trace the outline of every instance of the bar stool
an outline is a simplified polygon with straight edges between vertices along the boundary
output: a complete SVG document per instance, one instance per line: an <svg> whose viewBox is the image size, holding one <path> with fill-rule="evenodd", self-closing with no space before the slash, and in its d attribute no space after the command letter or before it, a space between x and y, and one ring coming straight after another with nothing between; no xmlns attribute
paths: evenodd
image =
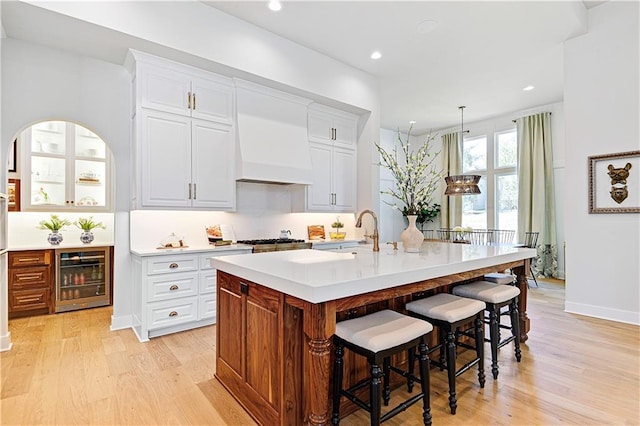
<svg viewBox="0 0 640 426"><path fill-rule="evenodd" d="M428 321L439 328L440 332L439 344L430 350L430 352L440 349L439 361L431 361L442 369L447 368L449 387L449 404L452 414L456 414L457 398L455 384L455 378L468 370L476 364L478 365L478 378L481 389L485 384L484 361L483 312L486 304L478 300L470 299L446 293L441 293L436 295L407 303L405 307L409 315L418 318ZM457 347L463 347L476 350L476 357L456 370ZM458 340L461 333L475 340L475 348ZM460 327L470 322L474 322L473 333L469 334L460 331ZM413 357L409 356L409 367L411 372L414 362Z"/></svg>
<svg viewBox="0 0 640 426"><path fill-rule="evenodd" d="M505 273L488 273L490 274L485 274L483 278L485 281L492 282L496 284L504 285L507 284L511 285L515 284L515 276L511 274Z"/></svg>
<svg viewBox="0 0 640 426"><path fill-rule="evenodd" d="M377 425L403 411L421 399L423 403L423 421L425 426L431 425L432 421L429 392L429 361L425 336L432 331L433 327L430 323L389 310L384 310L369 315L337 323L334 337L335 353L333 385L333 400L332 425L338 425L340 418L339 413L341 396L345 396L360 407L369 412L371 425ZM421 392L413 396L381 416L381 398L380 379L383 378L384 402L387 406L389 402L389 374L391 369L408 378L410 373L390 365L390 356L417 346L419 350L419 361ZM343 367L344 347L366 358L370 366L371 376L346 389L342 389ZM358 398L353 392L369 384L369 404ZM415 376L411 380L418 380ZM383 365L384 371L379 367Z"/></svg>
<svg viewBox="0 0 640 426"><path fill-rule="evenodd" d="M519 338L518 297L521 291L515 286L495 284L487 281L477 281L472 283L460 285L453 288L452 293L455 295L485 302L488 315L488 321L486 321L489 325L492 362L492 374L494 379L498 379L498 349L512 341L514 342L514 349L517 362L521 362L521 354ZM507 326L500 323L501 308L508 305L508 310L507 312L510 317L511 325ZM511 336L501 340L500 331L501 328L511 330Z"/></svg>

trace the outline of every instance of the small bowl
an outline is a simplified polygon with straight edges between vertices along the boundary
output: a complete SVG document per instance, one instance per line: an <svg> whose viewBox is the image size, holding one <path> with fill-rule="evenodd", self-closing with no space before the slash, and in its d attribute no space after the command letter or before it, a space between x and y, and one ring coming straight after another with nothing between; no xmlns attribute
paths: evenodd
<svg viewBox="0 0 640 426"><path fill-rule="evenodd" d="M331 240L344 240L346 235L346 232L331 232L329 233Z"/></svg>

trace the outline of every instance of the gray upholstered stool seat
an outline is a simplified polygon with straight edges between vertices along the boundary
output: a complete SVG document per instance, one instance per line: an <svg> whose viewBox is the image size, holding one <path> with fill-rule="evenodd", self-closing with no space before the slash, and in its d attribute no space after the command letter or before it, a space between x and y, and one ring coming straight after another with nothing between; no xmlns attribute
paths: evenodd
<svg viewBox="0 0 640 426"><path fill-rule="evenodd" d="M519 288L511 285L501 285L486 281L477 281L472 283L457 286L453 288L452 293L459 296L467 298L476 299L485 303L489 318L488 319L492 359L492 374L495 380L498 378L498 359L497 352L499 348L513 341L516 359L519 363L521 359L521 352L519 342L519 332L518 297L521 294ZM509 308L507 312L511 320L510 326L500 324L501 308L508 305ZM511 336L501 340L500 331L501 328L511 330Z"/></svg>
<svg viewBox="0 0 640 426"><path fill-rule="evenodd" d="M423 423L427 426L432 424L432 418L430 408L429 383L429 362L426 336L433 330L433 326L428 322L389 310L384 310L361 317L343 321L337 323L334 337L335 351L333 386L333 409L331 421L335 426L340 422L340 401L342 396L346 396L349 400L370 413L371 425L377 425L403 411L419 400L423 400ZM418 381L421 385L421 393L412 396L384 414L381 413L381 396L387 406L389 402L390 396L389 375L392 370L411 381ZM357 354L366 357L370 366L370 377L357 383L346 389L342 389L344 347ZM390 364L391 356L417 347L419 352L420 378L414 376L412 371L404 371ZM356 396L355 391L369 384L369 404ZM383 380L382 395L380 385L381 378Z"/></svg>
<svg viewBox="0 0 640 426"><path fill-rule="evenodd" d="M433 330L433 326L428 322L421 320L389 310L384 310L378 312L354 319L338 322L336 325L336 335L343 339L372 352L377 352L397 346L406 342L425 335L429 333Z"/></svg>
<svg viewBox="0 0 640 426"><path fill-rule="evenodd" d="M484 387L485 380L484 367L484 349L483 322L485 303L481 301L445 293L441 293L433 296L417 300L408 303L404 306L410 315L428 321L438 328L440 333L438 345L430 351L440 349L440 355L438 361L433 361L434 365L447 370L449 387L449 404L452 414L456 414L457 404L457 399L455 383L455 378L477 364L478 368L478 379L481 387ZM476 357L459 368L456 369L457 347L463 347L475 349ZM470 346L458 339L460 327L469 323L474 323L473 334L464 334L475 340L475 347ZM410 352L409 361L410 372L413 368L414 360Z"/></svg>
<svg viewBox="0 0 640 426"><path fill-rule="evenodd" d="M512 284L516 281L513 275L504 273L490 273L485 275L484 276L483 280L499 284Z"/></svg>

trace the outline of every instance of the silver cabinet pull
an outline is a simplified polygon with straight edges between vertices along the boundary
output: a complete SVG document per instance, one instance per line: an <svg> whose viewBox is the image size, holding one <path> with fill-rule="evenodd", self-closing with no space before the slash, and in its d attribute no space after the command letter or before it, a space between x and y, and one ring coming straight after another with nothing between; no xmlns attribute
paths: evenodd
<svg viewBox="0 0 640 426"><path fill-rule="evenodd" d="M196 95L194 92L192 96L193 98L193 110L196 110Z"/></svg>
<svg viewBox="0 0 640 426"><path fill-rule="evenodd" d="M196 185L198 184L194 183L193 186L193 199L195 200L197 197L197 189Z"/></svg>
<svg viewBox="0 0 640 426"><path fill-rule="evenodd" d="M178 264L174 262L175 263L171 263L169 266L170 269L175 269L179 267L179 265Z"/></svg>
<svg viewBox="0 0 640 426"><path fill-rule="evenodd" d="M191 92L188 92L188 109L191 109Z"/></svg>
<svg viewBox="0 0 640 426"><path fill-rule="evenodd" d="M179 289L179 286L174 284L175 285L171 285L169 289L170 291L174 291Z"/></svg>
<svg viewBox="0 0 640 426"><path fill-rule="evenodd" d="M192 199L192 185L190 182L188 185L188 199Z"/></svg>
<svg viewBox="0 0 640 426"><path fill-rule="evenodd" d="M174 317L178 315L179 314L175 311L171 311L168 316L170 317Z"/></svg>

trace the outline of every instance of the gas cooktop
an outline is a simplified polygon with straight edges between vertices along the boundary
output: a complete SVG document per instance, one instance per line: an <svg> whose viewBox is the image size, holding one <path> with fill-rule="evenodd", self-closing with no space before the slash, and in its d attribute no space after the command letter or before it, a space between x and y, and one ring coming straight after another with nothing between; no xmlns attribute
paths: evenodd
<svg viewBox="0 0 640 426"><path fill-rule="evenodd" d="M294 239L276 238L278 239L265 239L243 240L238 240L237 243L244 244L254 245L269 244L277 244L300 243L304 243L306 240Z"/></svg>

